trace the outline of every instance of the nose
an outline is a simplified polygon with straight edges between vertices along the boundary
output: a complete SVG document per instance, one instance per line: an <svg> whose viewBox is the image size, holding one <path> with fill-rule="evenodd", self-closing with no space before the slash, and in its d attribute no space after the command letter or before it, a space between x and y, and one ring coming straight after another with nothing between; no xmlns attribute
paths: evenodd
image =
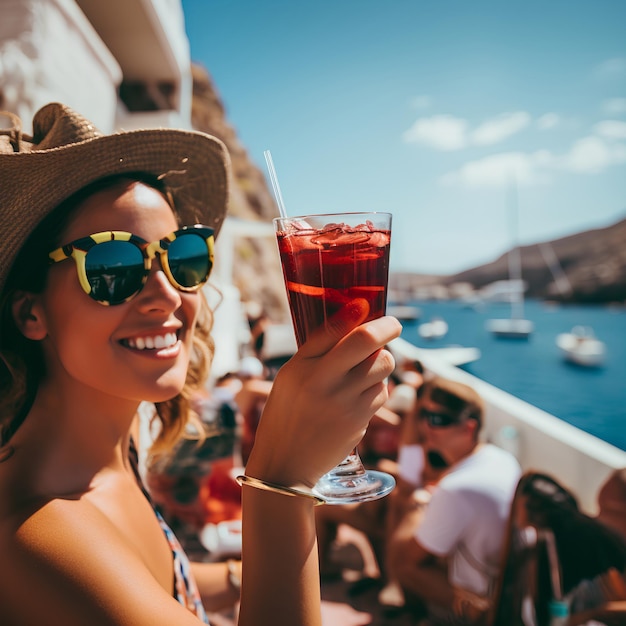
<svg viewBox="0 0 626 626"><path fill-rule="evenodd" d="M142 290L137 297L139 306L147 311L169 311L174 310L181 305L181 293L175 286L171 284L162 266L158 256L153 260L152 265L145 284Z"/></svg>

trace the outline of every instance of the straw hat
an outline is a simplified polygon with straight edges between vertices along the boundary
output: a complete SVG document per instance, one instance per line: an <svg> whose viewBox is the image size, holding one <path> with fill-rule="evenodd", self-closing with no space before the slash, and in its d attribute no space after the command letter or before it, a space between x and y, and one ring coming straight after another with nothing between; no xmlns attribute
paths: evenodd
<svg viewBox="0 0 626 626"><path fill-rule="evenodd" d="M101 178L123 173L142 172L161 178L167 190L172 195L177 212L183 224L202 223L219 231L226 214L230 162L226 148L220 140L204 133L170 129L147 129L104 135L89 121L63 104L51 103L38 110L33 119L33 138L22 135L20 118L10 113L0 111L0 127L7 117L12 127L0 129L0 234L2 261L0 265L0 294L4 286L10 269L20 249L35 227L64 200L87 185Z"/></svg>

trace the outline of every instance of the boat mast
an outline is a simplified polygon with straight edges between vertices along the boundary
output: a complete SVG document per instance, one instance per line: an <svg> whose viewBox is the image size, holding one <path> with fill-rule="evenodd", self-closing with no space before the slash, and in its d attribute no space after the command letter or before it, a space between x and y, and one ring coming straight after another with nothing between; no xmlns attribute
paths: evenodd
<svg viewBox="0 0 626 626"><path fill-rule="evenodd" d="M545 242L538 245L542 256L549 268L555 281L555 285L562 295L570 295L573 291L572 285L564 271L554 250L550 242Z"/></svg>
<svg viewBox="0 0 626 626"><path fill-rule="evenodd" d="M516 182L514 176L510 184L508 213L510 222L511 239L512 247L508 254L508 260L511 308L511 318L516 319L523 319L524 315L524 288L522 279L521 264L521 252L518 243L518 232L519 210Z"/></svg>

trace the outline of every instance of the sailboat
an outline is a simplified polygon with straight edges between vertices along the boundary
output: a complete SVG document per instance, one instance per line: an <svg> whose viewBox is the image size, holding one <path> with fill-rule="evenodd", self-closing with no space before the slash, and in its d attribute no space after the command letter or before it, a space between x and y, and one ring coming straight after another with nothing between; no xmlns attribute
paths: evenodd
<svg viewBox="0 0 626 626"><path fill-rule="evenodd" d="M509 298L511 306L511 318L489 319L486 323L486 329L496 337L519 339L528 339L534 330L533 322L524 318L524 296L525 286L522 279L521 266L521 252L517 242L517 232L518 210L516 188L513 184L511 195L510 217L511 217L513 237L512 247L508 254L509 287Z"/></svg>

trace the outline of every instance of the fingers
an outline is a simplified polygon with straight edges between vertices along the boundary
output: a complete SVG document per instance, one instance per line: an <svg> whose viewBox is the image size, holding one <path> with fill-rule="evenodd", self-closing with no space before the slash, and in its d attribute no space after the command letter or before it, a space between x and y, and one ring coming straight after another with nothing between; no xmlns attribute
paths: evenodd
<svg viewBox="0 0 626 626"><path fill-rule="evenodd" d="M394 317L383 317L364 323L370 309L365 300L355 300L341 310L327 327L313 334L297 353L278 373L259 425L254 448L248 462L251 475L282 484L312 486L320 476L342 460L361 438L370 418L384 403L388 396L385 380L394 369L393 355L383 347L401 333L401 326Z"/></svg>
<svg viewBox="0 0 626 626"><path fill-rule="evenodd" d="M321 356L329 351L337 342L360 324L367 318L370 308L368 301L362 298L358 298L351 301L343 307L334 315L327 320L325 327L318 328L308 339L300 351L301 355L305 358Z"/></svg>

